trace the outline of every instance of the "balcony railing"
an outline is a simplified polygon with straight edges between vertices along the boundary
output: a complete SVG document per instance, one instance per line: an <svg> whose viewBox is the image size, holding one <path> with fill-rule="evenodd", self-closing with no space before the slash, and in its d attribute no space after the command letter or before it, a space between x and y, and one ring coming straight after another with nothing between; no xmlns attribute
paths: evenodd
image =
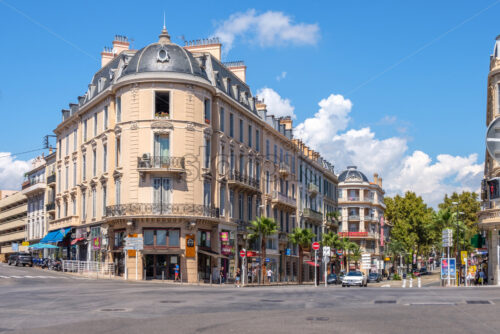
<svg viewBox="0 0 500 334"><path fill-rule="evenodd" d="M175 171L185 171L185 157L156 156L151 156L148 154L144 154L140 157L138 157L138 169L142 170L159 169Z"/></svg>
<svg viewBox="0 0 500 334"><path fill-rule="evenodd" d="M131 203L127 204L123 204L110 206L106 206L106 216L109 217L155 215L178 216L197 216L215 218L219 218L219 209L204 205L194 204L177 204L155 203Z"/></svg>
<svg viewBox="0 0 500 334"><path fill-rule="evenodd" d="M360 199L360 197L358 196L348 196L348 201L359 201Z"/></svg>
<svg viewBox="0 0 500 334"><path fill-rule="evenodd" d="M360 220L360 216L355 214L352 214L348 216L348 221L358 221Z"/></svg>
<svg viewBox="0 0 500 334"><path fill-rule="evenodd" d="M228 176L228 180L231 181L236 182L243 185L258 189L260 188L260 182L259 180L252 177L250 177L237 171L230 171Z"/></svg>
<svg viewBox="0 0 500 334"><path fill-rule="evenodd" d="M308 187L308 191L312 194L317 194L319 192L319 188L316 184L310 183L309 183Z"/></svg>
<svg viewBox="0 0 500 334"><path fill-rule="evenodd" d="M279 173L283 175L285 175L285 176L290 174L290 166L284 163L280 163L279 166Z"/></svg>
<svg viewBox="0 0 500 334"><path fill-rule="evenodd" d="M303 215L304 219L309 219L321 222L323 218L323 216L321 212L316 211L309 208L305 208L303 211Z"/></svg>
<svg viewBox="0 0 500 334"><path fill-rule="evenodd" d="M55 202L51 202L51 203L46 204L46 209L47 211L51 211L55 210Z"/></svg>
<svg viewBox="0 0 500 334"><path fill-rule="evenodd" d="M341 237L368 237L368 232L363 232L357 231L355 232L340 232L337 234Z"/></svg>
<svg viewBox="0 0 500 334"><path fill-rule="evenodd" d="M296 200L278 192L279 191L273 191L272 196L272 202L280 204L280 203L294 208L296 207Z"/></svg>
<svg viewBox="0 0 500 334"><path fill-rule="evenodd" d="M49 175L47 178L47 184L51 184L56 182L56 174L51 174L53 175Z"/></svg>

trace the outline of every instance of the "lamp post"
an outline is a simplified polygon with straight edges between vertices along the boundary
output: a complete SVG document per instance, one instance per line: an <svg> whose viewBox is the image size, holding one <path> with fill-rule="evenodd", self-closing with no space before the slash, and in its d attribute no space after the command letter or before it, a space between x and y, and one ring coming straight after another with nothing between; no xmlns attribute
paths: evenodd
<svg viewBox="0 0 500 334"><path fill-rule="evenodd" d="M459 210L458 206L459 202L452 202L452 205L456 206L457 211L456 218L456 257L456 264L458 263L459 253L459 249L458 251L459 245L459 236L458 217ZM460 282L459 279L459 275L457 275L458 277L457 281L457 285L458 287ZM455 270L457 269L456 267ZM457 265L456 266L457 268Z"/></svg>
<svg viewBox="0 0 500 334"><path fill-rule="evenodd" d="M265 261L264 257L263 259L262 249L260 252L260 262L261 260L259 267L260 268L259 273L259 285L261 284L261 280L262 272L261 273L263 266L263 261ZM262 238L263 238L261 229L260 224L260 219L256 220L258 221L259 239L259 244L262 245ZM258 218L260 218L262 216L261 211L262 208L266 206L263 204L262 204L258 206ZM265 245L263 246L267 248L267 245ZM266 284L263 282L262 282L262 283Z"/></svg>

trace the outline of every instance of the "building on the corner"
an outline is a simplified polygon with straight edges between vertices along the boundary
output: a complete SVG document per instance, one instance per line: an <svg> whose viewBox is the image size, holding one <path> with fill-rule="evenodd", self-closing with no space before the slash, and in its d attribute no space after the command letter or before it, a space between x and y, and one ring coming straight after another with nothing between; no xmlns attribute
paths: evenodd
<svg viewBox="0 0 500 334"><path fill-rule="evenodd" d="M8 255L20 251L27 251L27 247L21 244L27 239L26 229L27 207L27 199L23 192L7 190L0 190L0 261L6 261Z"/></svg>
<svg viewBox="0 0 500 334"><path fill-rule="evenodd" d="M486 150L484 168L484 178L482 182L481 200L482 202L478 225L482 235L479 240L485 239L485 245L481 242L476 242L476 254L483 254L483 259L487 258L487 270L488 284L492 284L496 285L500 284L499 273L500 275L500 260L499 256L500 242L500 166L498 152L493 145L494 151ZM494 48L493 53L490 57L490 63L487 87L487 96L486 125L488 128L488 137L496 137L495 133L497 132L500 113L500 36L497 36Z"/></svg>
<svg viewBox="0 0 500 334"><path fill-rule="evenodd" d="M372 182L355 166L349 166L346 170L341 173L338 178L339 182L339 192L338 199L339 207L341 211L342 223L339 234L343 237L348 237L352 242L356 242L361 248L361 252L370 254L370 270L376 270L380 269L380 265L378 261L383 261L383 245L386 241L385 233L388 232L388 227L384 228L380 223L384 224L383 219L385 210L384 195L384 191L382 187L382 179L376 173Z"/></svg>

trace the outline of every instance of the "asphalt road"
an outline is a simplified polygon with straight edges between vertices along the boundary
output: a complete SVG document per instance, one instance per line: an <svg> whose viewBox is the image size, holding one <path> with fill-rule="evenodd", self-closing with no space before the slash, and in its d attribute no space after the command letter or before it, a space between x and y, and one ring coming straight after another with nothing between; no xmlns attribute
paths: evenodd
<svg viewBox="0 0 500 334"><path fill-rule="evenodd" d="M65 274L31 268L11 267L0 263L0 333L121 333L336 333L479 333L483 334L500 333L500 289L495 287L467 288L418 288L409 289L376 287L360 288L322 287L304 286L236 288L231 286L209 287L170 285L146 282L132 283L123 281L82 279Z"/></svg>

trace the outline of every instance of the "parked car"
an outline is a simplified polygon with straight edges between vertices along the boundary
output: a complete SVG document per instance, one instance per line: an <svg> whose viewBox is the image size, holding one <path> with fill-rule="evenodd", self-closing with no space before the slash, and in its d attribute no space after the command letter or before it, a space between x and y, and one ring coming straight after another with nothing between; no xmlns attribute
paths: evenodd
<svg viewBox="0 0 500 334"><path fill-rule="evenodd" d="M336 275L338 274L332 273L327 276L327 284L333 284L337 285L337 284L341 283L341 279Z"/></svg>
<svg viewBox="0 0 500 334"><path fill-rule="evenodd" d="M427 268L424 267L420 269L420 274L421 276L425 275L429 275L431 274L428 270L427 272Z"/></svg>
<svg viewBox="0 0 500 334"><path fill-rule="evenodd" d="M359 271L351 271L346 274L343 278L342 283L342 287L355 285L367 287L367 276L363 273Z"/></svg>
<svg viewBox="0 0 500 334"><path fill-rule="evenodd" d="M33 265L32 257L30 254L26 253L16 253L10 255L8 261L8 265L13 265L17 266L22 265L22 266L29 265L31 268Z"/></svg>
<svg viewBox="0 0 500 334"><path fill-rule="evenodd" d="M370 273L368 276L368 282L370 283L374 283L381 282L382 280L382 278L380 274L378 273Z"/></svg>

